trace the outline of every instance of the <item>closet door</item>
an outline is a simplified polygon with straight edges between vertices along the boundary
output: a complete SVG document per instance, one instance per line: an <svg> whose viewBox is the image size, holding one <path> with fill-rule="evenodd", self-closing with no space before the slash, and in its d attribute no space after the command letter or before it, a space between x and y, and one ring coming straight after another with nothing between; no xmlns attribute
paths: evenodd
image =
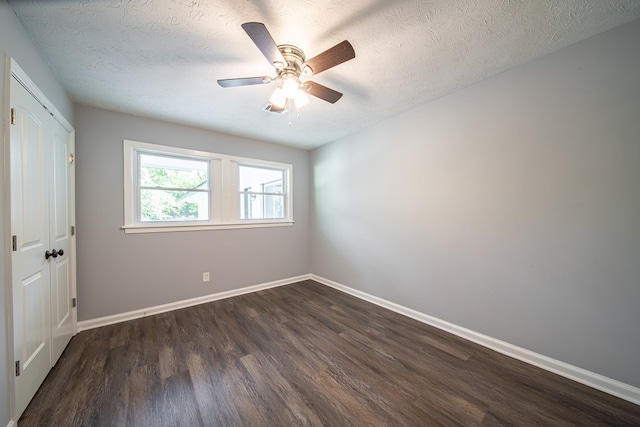
<svg viewBox="0 0 640 427"><path fill-rule="evenodd" d="M47 124L51 118L45 110L17 80L12 76L10 90L12 117L10 137L12 268L14 358L16 365L15 390L15 408L18 416L22 413L51 368L50 285L51 257L45 256L49 250L50 228L49 206L52 145L46 141Z"/></svg>
<svg viewBox="0 0 640 427"><path fill-rule="evenodd" d="M72 295L71 230L70 216L71 198L70 167L71 137L64 127L52 118L52 130L48 138L52 144L50 202L50 210L49 217L50 221L49 246L57 252L58 256L50 259L51 302L50 306L51 316L52 366L57 361L73 335L74 329L72 313Z"/></svg>

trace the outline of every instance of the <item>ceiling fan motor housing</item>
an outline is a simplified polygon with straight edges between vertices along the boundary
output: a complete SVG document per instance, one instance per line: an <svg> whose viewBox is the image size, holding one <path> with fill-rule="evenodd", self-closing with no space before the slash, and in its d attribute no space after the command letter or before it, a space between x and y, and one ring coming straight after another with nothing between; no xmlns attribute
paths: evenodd
<svg viewBox="0 0 640 427"><path fill-rule="evenodd" d="M285 44L277 46L287 64L279 70L279 77L287 77L292 76L298 78L303 72L303 65L305 61L305 55L303 51L297 47L292 45Z"/></svg>

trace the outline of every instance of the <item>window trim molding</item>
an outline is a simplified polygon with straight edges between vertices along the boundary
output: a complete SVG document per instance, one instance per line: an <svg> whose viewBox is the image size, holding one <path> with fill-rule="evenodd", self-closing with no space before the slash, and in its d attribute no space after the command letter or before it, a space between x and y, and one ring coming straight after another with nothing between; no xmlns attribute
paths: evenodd
<svg viewBox="0 0 640 427"><path fill-rule="evenodd" d="M293 186L292 182L293 170L292 164L215 153L124 139L123 143L124 179L124 224L121 228L126 234L164 232L194 231L292 226L295 222L293 218ZM191 157L210 160L211 197L210 202L210 221L164 222L141 223L137 218L137 207L136 182L139 152L143 152L169 155L174 154L180 157ZM285 181L284 185L285 219L240 219L239 205L238 178L240 164L278 169L284 172Z"/></svg>
<svg viewBox="0 0 640 427"><path fill-rule="evenodd" d="M237 223L218 224L198 225L168 225L164 226L154 225L148 226L144 225L122 226L121 229L127 234L139 234L165 232L180 232L197 231L218 230L245 229L271 227L280 227L293 226L296 222L292 220L277 220L279 221L265 222Z"/></svg>

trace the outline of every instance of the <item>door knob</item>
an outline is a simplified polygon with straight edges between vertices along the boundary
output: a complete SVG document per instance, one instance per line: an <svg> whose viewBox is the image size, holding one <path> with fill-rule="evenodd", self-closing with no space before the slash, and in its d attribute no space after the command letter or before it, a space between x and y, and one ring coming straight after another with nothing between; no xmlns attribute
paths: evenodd
<svg viewBox="0 0 640 427"><path fill-rule="evenodd" d="M59 255L63 255L63 250L60 251L62 252L59 252L55 249L54 248L51 252L47 250L45 253L45 259L47 259L47 261L50 257L57 258L58 256Z"/></svg>

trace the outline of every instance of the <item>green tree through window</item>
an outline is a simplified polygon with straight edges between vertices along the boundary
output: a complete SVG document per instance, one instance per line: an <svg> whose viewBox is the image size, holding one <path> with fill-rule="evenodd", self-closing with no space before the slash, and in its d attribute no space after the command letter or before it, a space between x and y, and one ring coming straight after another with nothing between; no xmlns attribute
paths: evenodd
<svg viewBox="0 0 640 427"><path fill-rule="evenodd" d="M208 163L204 161L140 154L140 213L142 221L184 221L204 219L208 219L208 193L209 189L208 168Z"/></svg>

